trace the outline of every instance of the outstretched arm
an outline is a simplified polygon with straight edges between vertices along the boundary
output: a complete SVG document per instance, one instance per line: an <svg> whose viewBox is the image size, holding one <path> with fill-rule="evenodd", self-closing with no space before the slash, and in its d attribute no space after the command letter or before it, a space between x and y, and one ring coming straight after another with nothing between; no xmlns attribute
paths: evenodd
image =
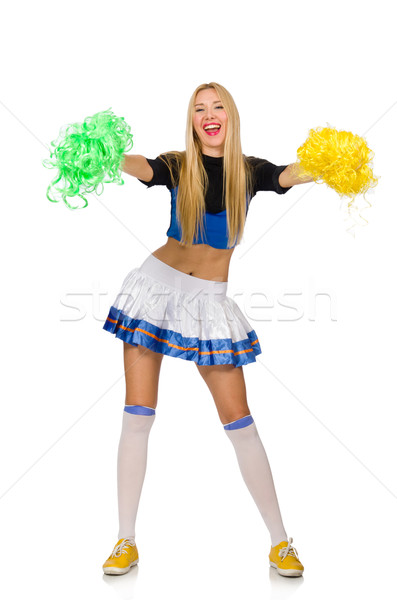
<svg viewBox="0 0 397 600"><path fill-rule="evenodd" d="M153 170L145 157L141 155L131 155L123 154L123 159L120 167L122 171L143 181L148 182L152 181L153 175Z"/></svg>
<svg viewBox="0 0 397 600"><path fill-rule="evenodd" d="M285 187L290 187L298 184L310 182L314 181L312 177L308 176L305 177L299 176L300 171L299 168L299 163L292 163L285 169L281 173L279 177L279 182L280 186Z"/></svg>

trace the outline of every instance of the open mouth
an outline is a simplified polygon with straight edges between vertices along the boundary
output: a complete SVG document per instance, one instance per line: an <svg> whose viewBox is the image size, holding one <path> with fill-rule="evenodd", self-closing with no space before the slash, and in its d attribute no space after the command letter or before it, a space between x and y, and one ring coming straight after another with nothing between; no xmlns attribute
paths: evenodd
<svg viewBox="0 0 397 600"><path fill-rule="evenodd" d="M221 128L221 125L217 124L211 124L204 126L204 130L207 134L208 135L213 136L218 134Z"/></svg>

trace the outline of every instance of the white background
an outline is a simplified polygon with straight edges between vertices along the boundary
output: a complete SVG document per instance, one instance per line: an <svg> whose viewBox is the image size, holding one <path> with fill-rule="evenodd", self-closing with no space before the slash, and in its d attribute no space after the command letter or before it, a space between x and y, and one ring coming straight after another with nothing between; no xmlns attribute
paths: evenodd
<svg viewBox="0 0 397 600"><path fill-rule="evenodd" d="M21 2L3 7L1 39L1 141L2 364L0 546L2 571L0 593L11 600L38 593L41 598L201 598L332 598L354 594L382 595L391 588L397 499L395 422L396 254L395 141L397 105L395 78L395 23L390 2L263 2L93 2ZM124 174L125 186L107 184L102 196L90 196L87 209L73 211L47 200L46 188L56 173L41 166L61 127L109 107L131 125L135 153L153 158L163 151L185 148L186 106L195 87L209 81L219 82L231 92L240 112L243 152L281 164L291 163L312 127L329 125L363 135L374 152L374 173L381 177L364 214L369 224L349 232L339 196L323 184L296 185L284 196L262 191L252 201L242 244L235 250L230 267L228 295L235 298L259 336L263 354L244 369L249 405L270 461L285 527L306 569L302 579L281 578L268 564L270 536L242 479L231 443L224 432L210 394L193 363L168 357L163 360L156 419L150 435L148 467L137 520L137 541L141 564L123 577L104 577L101 567L117 540L116 458L125 390L121 342L101 328L126 273L166 242L171 200L165 187L147 189L135 179ZM257 292L267 295L269 308L252 308L264 304Z"/></svg>

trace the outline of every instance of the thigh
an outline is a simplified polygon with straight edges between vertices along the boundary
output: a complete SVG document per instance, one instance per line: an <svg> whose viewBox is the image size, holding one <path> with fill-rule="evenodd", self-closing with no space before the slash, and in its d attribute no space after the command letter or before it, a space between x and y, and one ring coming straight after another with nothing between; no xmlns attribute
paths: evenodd
<svg viewBox="0 0 397 600"><path fill-rule="evenodd" d="M123 342L124 346L124 362L126 389L126 397L125 404L131 405L136 404L156 408L157 404L159 377L163 354L154 352L145 347L140 345L136 346Z"/></svg>
<svg viewBox="0 0 397 600"><path fill-rule="evenodd" d="M242 367L234 367L234 365L217 365L201 366L196 364L198 370L208 387L212 395L222 424L226 424L248 415L250 412L247 402L246 388L243 371Z"/></svg>

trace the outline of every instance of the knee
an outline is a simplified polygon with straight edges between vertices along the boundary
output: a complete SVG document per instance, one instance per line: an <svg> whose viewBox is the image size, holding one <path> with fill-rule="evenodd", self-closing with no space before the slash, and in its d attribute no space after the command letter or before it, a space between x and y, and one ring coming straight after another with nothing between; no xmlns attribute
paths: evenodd
<svg viewBox="0 0 397 600"><path fill-rule="evenodd" d="M236 430L243 429L254 423L254 419L250 413L248 413L236 419L224 423L222 422L225 431L231 431Z"/></svg>
<svg viewBox="0 0 397 600"><path fill-rule="evenodd" d="M250 410L247 406L243 407L231 409L226 412L219 412L219 417L221 422L223 426L237 421L249 416L250 414Z"/></svg>
<svg viewBox="0 0 397 600"><path fill-rule="evenodd" d="M214 397L219 417L222 424L225 425L243 418L250 415L250 409L247 402L246 396L237 395L235 398L231 392L228 399L224 395L221 402Z"/></svg>
<svg viewBox="0 0 397 600"><path fill-rule="evenodd" d="M149 397L145 399L141 397L137 399L136 394L130 394L126 393L125 402L125 406L140 406L148 408L155 410L157 406L157 397Z"/></svg>

